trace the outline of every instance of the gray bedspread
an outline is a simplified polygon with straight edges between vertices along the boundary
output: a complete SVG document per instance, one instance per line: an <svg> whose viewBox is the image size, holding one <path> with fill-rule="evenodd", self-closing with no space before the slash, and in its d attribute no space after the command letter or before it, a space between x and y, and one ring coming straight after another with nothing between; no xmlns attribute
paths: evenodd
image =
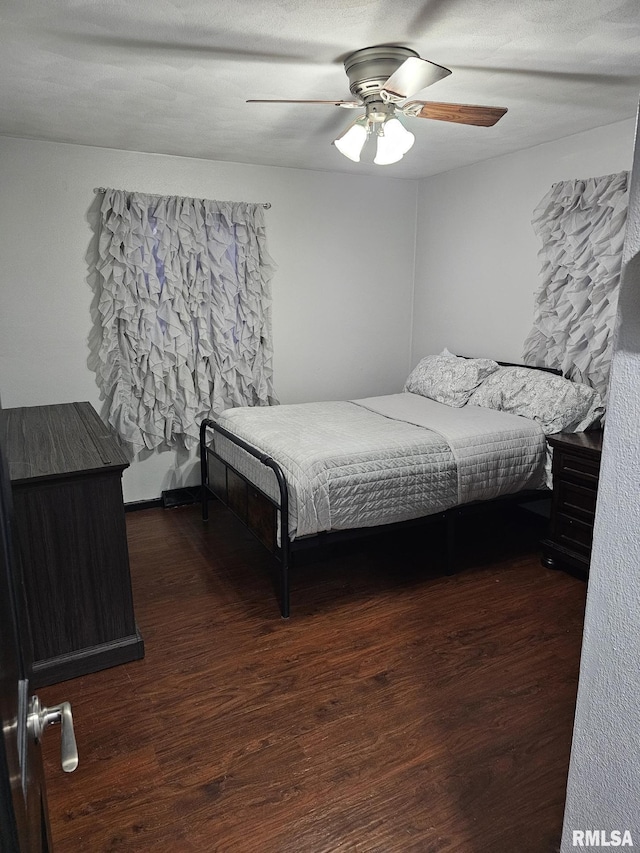
<svg viewBox="0 0 640 853"><path fill-rule="evenodd" d="M544 486L545 437L538 424L527 419L480 407L455 409L414 394L405 393L360 400L227 409L219 418L219 424L273 458L281 465L289 488L290 504L289 529L291 539L324 531L373 526L430 515L463 503ZM217 452L275 499L279 494L273 473L239 448L217 435L215 439Z"/></svg>

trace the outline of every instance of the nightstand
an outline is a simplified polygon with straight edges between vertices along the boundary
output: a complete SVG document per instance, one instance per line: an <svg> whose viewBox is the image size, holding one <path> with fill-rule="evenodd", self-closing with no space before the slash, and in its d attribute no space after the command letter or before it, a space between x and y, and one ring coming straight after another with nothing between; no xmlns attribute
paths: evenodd
<svg viewBox="0 0 640 853"><path fill-rule="evenodd" d="M549 536L542 543L542 564L553 569L564 566L588 572L590 560L595 510L599 477L603 430L594 430L580 433L559 433L546 437L553 450L553 489Z"/></svg>

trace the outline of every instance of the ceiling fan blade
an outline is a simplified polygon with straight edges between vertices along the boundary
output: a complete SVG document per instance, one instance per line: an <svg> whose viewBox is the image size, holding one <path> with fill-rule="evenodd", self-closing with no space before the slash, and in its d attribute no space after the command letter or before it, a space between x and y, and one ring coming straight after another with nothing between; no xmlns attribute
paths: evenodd
<svg viewBox="0 0 640 853"><path fill-rule="evenodd" d="M288 103L311 104L320 104L331 105L349 109L354 108L362 108L362 102L337 100L310 100L288 99L250 99L245 102L248 103Z"/></svg>
<svg viewBox="0 0 640 853"><path fill-rule="evenodd" d="M387 80L384 85L383 91L393 99L406 99L426 87L435 83L451 74L451 70L424 59L416 57L408 57Z"/></svg>
<svg viewBox="0 0 640 853"><path fill-rule="evenodd" d="M458 123L470 125L488 127L492 126L507 112L507 108L460 104L413 101L404 105L402 109L403 113L417 117Z"/></svg>

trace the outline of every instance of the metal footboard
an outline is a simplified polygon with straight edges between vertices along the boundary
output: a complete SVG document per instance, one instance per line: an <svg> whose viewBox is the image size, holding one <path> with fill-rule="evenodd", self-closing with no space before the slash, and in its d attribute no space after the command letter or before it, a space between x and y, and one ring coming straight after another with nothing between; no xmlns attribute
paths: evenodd
<svg viewBox="0 0 640 853"><path fill-rule="evenodd" d="M236 481L244 482L246 489L246 502L247 508L251 498L260 495L260 500L269 504L273 509L273 518L277 520L279 512L279 545L275 536L270 549L279 562L279 580L280 610L283 618L288 618L290 614L290 581L289 577L291 546L289 535L289 497L287 484L282 469L272 457L249 444L212 420L206 419L201 423L200 430L201 500L203 521L208 520L208 501L210 493L219 499L246 523L250 530L267 545L264 539L248 522L249 508L243 513L241 500L233 499L234 492L229 480L229 471ZM279 502L276 501L215 451L215 434L219 434L252 456L274 472L279 487ZM224 468L224 484L217 490L212 487L209 478L209 459L216 459ZM214 438L211 446L207 444L208 431L214 432Z"/></svg>

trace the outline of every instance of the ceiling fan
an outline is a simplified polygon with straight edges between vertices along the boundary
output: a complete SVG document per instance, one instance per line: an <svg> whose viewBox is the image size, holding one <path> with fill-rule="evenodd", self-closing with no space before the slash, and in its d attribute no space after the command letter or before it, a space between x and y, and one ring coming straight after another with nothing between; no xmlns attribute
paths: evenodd
<svg viewBox="0 0 640 853"><path fill-rule="evenodd" d="M333 143L348 159L358 162L367 139L374 137L378 140L374 163L384 165L399 161L414 143L415 139L398 118L398 113L404 116L423 118L487 127L492 126L507 112L506 108L409 100L411 96L451 74L449 69L421 58L413 49L399 46L377 46L358 50L346 56L344 63L351 93L358 100L303 100L281 99L250 99L246 103L289 103L326 104L349 109L364 109L363 113L354 120Z"/></svg>

